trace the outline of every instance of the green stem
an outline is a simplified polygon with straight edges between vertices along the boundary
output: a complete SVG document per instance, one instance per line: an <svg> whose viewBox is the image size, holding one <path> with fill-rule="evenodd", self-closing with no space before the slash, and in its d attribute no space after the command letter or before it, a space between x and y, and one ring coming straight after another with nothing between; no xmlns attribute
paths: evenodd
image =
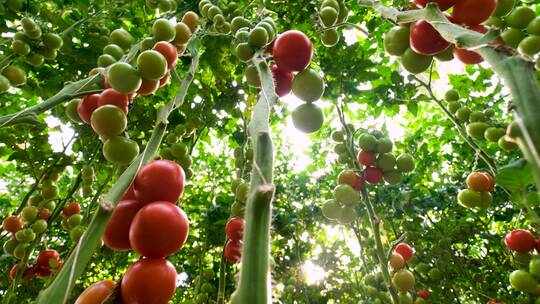
<svg viewBox="0 0 540 304"><path fill-rule="evenodd" d="M190 48L192 59L191 66L186 76L183 81L179 91L175 98L161 108L170 109L167 113L162 110L158 111L158 120L151 136L145 149L129 167L124 172L106 195L102 201L90 224L78 243L75 249L67 259L62 267L48 288L40 292L37 301L38 304L60 303L66 303L76 280L84 271L93 253L97 247L113 209L133 180L140 167L149 161L154 157L165 134L167 125L167 118L174 105L180 104L184 101L187 91L194 77L194 72L198 65L199 56L198 47L198 43L191 43Z"/></svg>
<svg viewBox="0 0 540 304"><path fill-rule="evenodd" d="M272 183L273 167L273 149L269 125L270 110L276 99L271 72L263 58L256 56L252 61L257 68L262 84L261 96L254 108L252 118L249 125L249 131L254 147L254 158L250 192L247 202L243 243L242 262L239 285L231 299L232 304L270 304L272 298L269 266L271 211L272 201L275 188Z"/></svg>
<svg viewBox="0 0 540 304"><path fill-rule="evenodd" d="M225 302L225 290L226 286L227 264L225 261L224 254L224 249L222 252L219 268L219 281L217 297L217 303L220 304L224 304ZM224 246L226 245L227 241L225 241Z"/></svg>

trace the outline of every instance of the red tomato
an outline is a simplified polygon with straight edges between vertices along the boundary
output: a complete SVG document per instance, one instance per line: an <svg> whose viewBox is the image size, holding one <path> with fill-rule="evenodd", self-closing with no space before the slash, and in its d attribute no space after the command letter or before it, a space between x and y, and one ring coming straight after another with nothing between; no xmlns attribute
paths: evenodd
<svg viewBox="0 0 540 304"><path fill-rule="evenodd" d="M427 3L437 3L441 11L444 11L448 9L454 5L455 4L455 0L415 0L413 1L417 6L417 7L421 8L425 7Z"/></svg>
<svg viewBox="0 0 540 304"><path fill-rule="evenodd" d="M277 65L273 64L270 66L274 82L275 90L276 95L280 97L287 95L291 92L292 87L292 83L294 76L292 73L279 68Z"/></svg>
<svg viewBox="0 0 540 304"><path fill-rule="evenodd" d="M159 87L162 87L167 84L170 78L170 72L169 72L165 74L166 75L162 77L159 82Z"/></svg>
<svg viewBox="0 0 540 304"><path fill-rule="evenodd" d="M430 292L428 290L424 289L417 291L417 296L423 298L425 300L429 300L431 296Z"/></svg>
<svg viewBox="0 0 540 304"><path fill-rule="evenodd" d="M23 281L27 282L34 278L35 274L32 267L27 264L26 266L25 264L25 269L23 272L22 277ZM9 276L11 280L14 280L17 274L19 267L19 263L18 263L14 265L13 265L9 273Z"/></svg>
<svg viewBox="0 0 540 304"><path fill-rule="evenodd" d="M376 156L375 153L370 152L366 151L359 151L357 158L359 163L365 166L372 166L374 165L376 160Z"/></svg>
<svg viewBox="0 0 540 304"><path fill-rule="evenodd" d="M295 30L290 30L283 33L275 40L272 52L273 52L273 56L276 63L279 68L285 71L294 72L302 71L308 66L311 61L313 53L313 48L310 40L303 32Z"/></svg>
<svg viewBox="0 0 540 304"><path fill-rule="evenodd" d="M225 228L226 234L228 238L234 241L237 241L242 240L243 236L244 228L244 220L241 218L235 217L230 219L227 223Z"/></svg>
<svg viewBox="0 0 540 304"><path fill-rule="evenodd" d="M465 49L463 49L455 47L453 51L454 56L463 63L466 64L478 64L484 61L484 59L476 52ZM482 33L485 33L489 30L483 25L477 25L468 27L472 30Z"/></svg>
<svg viewBox="0 0 540 304"><path fill-rule="evenodd" d="M176 202L180 197L184 190L185 176L184 170L175 162L167 160L155 160L141 168L136 177L134 183L134 190L136 199L146 204L151 202L158 201Z"/></svg>
<svg viewBox="0 0 540 304"><path fill-rule="evenodd" d="M405 243L401 243L397 245L394 251L395 252L399 254L403 257L405 261L409 261L412 259L414 252L413 248L407 244Z"/></svg>
<svg viewBox="0 0 540 304"><path fill-rule="evenodd" d="M104 280L95 283L86 288L79 296L74 304L100 304L110 295L114 288L117 283L111 280Z"/></svg>
<svg viewBox="0 0 540 304"><path fill-rule="evenodd" d="M512 231L505 236L505 241L506 245L510 250L522 253L526 253L536 247L536 241L534 236L529 231L525 230L518 229Z"/></svg>
<svg viewBox="0 0 540 304"><path fill-rule="evenodd" d="M50 217L51 213L49 209L45 208L41 209L38 215L38 219L42 219L46 220Z"/></svg>
<svg viewBox="0 0 540 304"><path fill-rule="evenodd" d="M364 182L358 174L355 174L355 182L353 186L353 188L359 191L364 189Z"/></svg>
<svg viewBox="0 0 540 304"><path fill-rule="evenodd" d="M99 95L98 106L99 107L108 104L114 105L118 107L126 114L128 113L128 107L129 101L128 96L129 95L118 92L115 90L111 88L105 90Z"/></svg>
<svg viewBox="0 0 540 304"><path fill-rule="evenodd" d="M144 258L136 262L129 267L125 273L121 283L120 291L123 302L127 304L167 304L175 292L176 287L177 273L173 265L168 261L164 259L148 259Z"/></svg>
<svg viewBox="0 0 540 304"><path fill-rule="evenodd" d="M364 173L364 178L368 183L373 184L377 184L382 180L383 176L383 171L378 168L373 166L369 166L365 168Z"/></svg>
<svg viewBox="0 0 540 304"><path fill-rule="evenodd" d="M57 270L62 264L59 253L55 250L51 249L46 249L41 251L36 259L36 262L34 270L35 274L42 277L49 276L51 272Z"/></svg>
<svg viewBox="0 0 540 304"><path fill-rule="evenodd" d="M129 239L129 230L133 219L137 213L137 212L145 205L135 200L121 200L115 208L102 236L104 242L107 247L113 250L120 251L132 249Z"/></svg>
<svg viewBox="0 0 540 304"><path fill-rule="evenodd" d="M84 97L81 102L79 102L77 109L79 116L85 123L90 124L90 119L93 112L97 109L98 105L99 98L100 94L92 94Z"/></svg>
<svg viewBox="0 0 540 304"><path fill-rule="evenodd" d="M424 20L419 20L411 26L410 37L410 46L416 53L428 56L436 54L441 52L449 47L450 43L445 40L435 29L431 24Z"/></svg>
<svg viewBox="0 0 540 304"><path fill-rule="evenodd" d="M79 214L81 210L80 206L77 202L73 202L65 206L64 207L62 210L62 215L67 218L68 217L74 214Z"/></svg>
<svg viewBox="0 0 540 304"><path fill-rule="evenodd" d="M467 176L466 181L468 188L478 192L490 192L494 190L495 185L495 181L493 177L489 173L481 172L473 172Z"/></svg>
<svg viewBox="0 0 540 304"><path fill-rule="evenodd" d="M178 56L178 52L175 46L168 42L164 41L159 41L153 46L152 50L154 50L162 54L165 58L168 64L168 68L171 69L175 67L177 62Z"/></svg>
<svg viewBox="0 0 540 304"><path fill-rule="evenodd" d="M156 81L152 80L142 79L142 82L140 87L137 93L144 96L145 95L150 95L154 93L159 87L160 81Z"/></svg>
<svg viewBox="0 0 540 304"><path fill-rule="evenodd" d="M133 182L127 189L123 196L121 200L136 200L135 195L133 187Z"/></svg>
<svg viewBox="0 0 540 304"><path fill-rule="evenodd" d="M22 221L19 217L15 216L8 216L3 220L2 225L3 229L8 232L13 233L15 233L21 229L23 225Z"/></svg>
<svg viewBox="0 0 540 304"><path fill-rule="evenodd" d="M243 245L242 241L238 241L228 240L225 246L224 251L224 256L227 261L232 264L235 264L240 262L242 254L242 245Z"/></svg>
<svg viewBox="0 0 540 304"><path fill-rule="evenodd" d="M537 252L540 253L540 239L539 237L536 241L535 247Z"/></svg>
<svg viewBox="0 0 540 304"><path fill-rule="evenodd" d="M189 230L189 222L187 216L180 208L173 204L165 201L158 201L147 205L140 209L134 217L129 230L129 240L134 250L141 255L150 258L164 258L178 251L184 244L187 238Z"/></svg>
<svg viewBox="0 0 540 304"><path fill-rule="evenodd" d="M472 26L481 24L489 18L495 10L497 4L497 0L457 0L455 6L454 4L452 15L455 22L461 24Z"/></svg>

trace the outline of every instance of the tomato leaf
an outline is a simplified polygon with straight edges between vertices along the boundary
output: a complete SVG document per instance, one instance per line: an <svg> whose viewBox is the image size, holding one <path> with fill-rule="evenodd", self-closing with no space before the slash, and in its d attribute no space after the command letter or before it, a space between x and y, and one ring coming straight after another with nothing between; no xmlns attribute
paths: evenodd
<svg viewBox="0 0 540 304"><path fill-rule="evenodd" d="M530 166L525 160L521 159L511 163L500 170L496 178L498 184L503 187L513 192L522 190L533 183L533 178Z"/></svg>

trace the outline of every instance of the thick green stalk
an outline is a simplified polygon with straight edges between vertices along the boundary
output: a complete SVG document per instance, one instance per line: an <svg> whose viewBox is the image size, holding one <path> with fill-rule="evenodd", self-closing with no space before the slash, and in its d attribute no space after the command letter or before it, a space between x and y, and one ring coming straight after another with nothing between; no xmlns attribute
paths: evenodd
<svg viewBox="0 0 540 304"><path fill-rule="evenodd" d="M253 61L258 70L262 85L261 96L254 108L252 118L248 128L254 147L254 161L251 179L251 189L247 202L245 218L245 226L243 242L242 263L239 286L231 298L231 304L271 304L271 287L269 261L270 247L271 206L275 188L272 183L273 159L273 149L270 134L269 122L270 110L276 99L271 73L264 59L257 56Z"/></svg>
<svg viewBox="0 0 540 304"><path fill-rule="evenodd" d="M92 255L100 241L112 211L121 197L132 182L140 167L152 159L155 155L165 134L167 125L167 118L170 112L159 111L156 125L145 149L129 167L124 172L102 201L90 224L78 243L75 249L68 258L48 288L41 291L37 300L39 304L48 304L67 303L72 288L76 280L83 272ZM188 89L194 77L194 72L198 65L199 56L198 47L198 43L191 43L190 48L192 58L191 67L183 81L176 98L163 107L172 110L174 106L182 103L186 95Z"/></svg>

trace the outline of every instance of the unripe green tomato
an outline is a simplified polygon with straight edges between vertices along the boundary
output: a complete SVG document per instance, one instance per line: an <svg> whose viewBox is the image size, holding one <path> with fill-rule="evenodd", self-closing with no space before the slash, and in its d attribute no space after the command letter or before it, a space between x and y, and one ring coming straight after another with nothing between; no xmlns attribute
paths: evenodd
<svg viewBox="0 0 540 304"><path fill-rule="evenodd" d="M413 304L413 299L411 294L407 292L403 292L403 291L399 293L399 304Z"/></svg>
<svg viewBox="0 0 540 304"><path fill-rule="evenodd" d="M467 128L467 134L471 137L477 140L484 140L484 134L487 129L490 126L486 123L482 122L473 122L469 124L468 124L466 130Z"/></svg>
<svg viewBox="0 0 540 304"><path fill-rule="evenodd" d="M173 41L174 44L184 44L188 43L192 35L190 28L186 24L182 22L178 22L175 26L175 33L176 31L175 37Z"/></svg>
<svg viewBox="0 0 540 304"><path fill-rule="evenodd" d="M2 75L0 75L0 93L3 93L9 90L10 86L11 86L9 81L8 78Z"/></svg>
<svg viewBox="0 0 540 304"><path fill-rule="evenodd" d="M507 151L511 151L516 149L519 147L514 143L506 140L504 136L499 139L498 144L500 148Z"/></svg>
<svg viewBox="0 0 540 304"><path fill-rule="evenodd" d="M33 206L26 206L28 207L24 207L21 212L21 219L25 222L32 222L36 219L39 212L39 210L37 207Z"/></svg>
<svg viewBox="0 0 540 304"><path fill-rule="evenodd" d="M498 142L498 141L501 137L505 135L506 132L504 128L492 127L488 127L490 128L487 128L484 134L484 138L489 141L492 142Z"/></svg>
<svg viewBox="0 0 540 304"><path fill-rule="evenodd" d="M212 280L215 276L215 272L211 269L204 269L202 275L203 278L207 281L208 281Z"/></svg>
<svg viewBox="0 0 540 304"><path fill-rule="evenodd" d="M259 27L263 27L266 31L268 35L268 43L272 42L276 37L276 34L274 28L270 23L265 21L261 21L258 25Z"/></svg>
<svg viewBox="0 0 540 304"><path fill-rule="evenodd" d="M311 103L304 103L299 106L293 110L292 115L292 119L294 127L304 133L310 134L319 130L324 122L324 115L320 107L315 104ZM311 96L315 96L312 93Z"/></svg>
<svg viewBox="0 0 540 304"><path fill-rule="evenodd" d="M192 163L192 159L190 155L186 154L177 158L177 162L181 165L182 168L187 168L191 167Z"/></svg>
<svg viewBox="0 0 540 304"><path fill-rule="evenodd" d="M347 184L341 184L337 186L336 186L334 190L334 199L338 202L339 202L348 206L354 206L358 205L360 201L360 197L357 191Z"/></svg>
<svg viewBox="0 0 540 304"><path fill-rule="evenodd" d="M247 69L245 74L246 80L248 84L249 85L253 87L258 88L261 86L261 82L257 68L253 65L249 65Z"/></svg>
<svg viewBox="0 0 540 304"><path fill-rule="evenodd" d="M94 111L91 116L91 125L95 132L103 138L108 139L112 137L120 134L126 129L127 123L127 118L124 112L118 107L114 105L103 105Z"/></svg>
<svg viewBox="0 0 540 304"><path fill-rule="evenodd" d="M13 40L11 47L12 51L16 54L24 56L28 55L31 51L31 49L29 45L25 42L20 40Z"/></svg>
<svg viewBox="0 0 540 304"><path fill-rule="evenodd" d="M108 81L112 88L121 93L129 94L137 91L140 87L142 83L141 77L139 73L134 67L127 63L123 62L118 62L113 64L109 67L108 74Z"/></svg>
<svg viewBox="0 0 540 304"><path fill-rule="evenodd" d="M322 209L323 216L324 216L328 219L332 220L336 220L340 215L341 205L337 202L334 200L327 200L323 205L321 211Z"/></svg>
<svg viewBox="0 0 540 304"><path fill-rule="evenodd" d="M320 74L316 71L309 68L300 72L294 77L292 85L292 91L297 97L306 102L313 102L319 100L323 96L325 84L324 80Z"/></svg>
<svg viewBox="0 0 540 304"><path fill-rule="evenodd" d="M339 5L339 14L338 19L336 23L341 23L346 22L347 18L348 18L349 10L346 8L345 3L344 1L338 1Z"/></svg>
<svg viewBox="0 0 540 304"><path fill-rule="evenodd" d="M121 29L115 29L109 36L111 43L115 44L119 46L125 50L130 48L134 41L133 37L126 30L119 28Z"/></svg>
<svg viewBox="0 0 540 304"><path fill-rule="evenodd" d="M339 41L340 40L340 36L337 30L335 29L326 29L328 30L324 30L321 34L321 43L326 47L332 47L336 45Z"/></svg>
<svg viewBox="0 0 540 304"><path fill-rule="evenodd" d="M474 111L470 114L469 121L472 122L485 122L487 119L486 115L481 111Z"/></svg>
<svg viewBox="0 0 540 304"><path fill-rule="evenodd" d="M531 274L524 270L515 270L509 275L510 282L513 288L519 291L529 293L535 290L538 284L538 282L533 278Z"/></svg>
<svg viewBox="0 0 540 304"><path fill-rule="evenodd" d="M51 200L52 201L47 201L43 207L44 208L45 208L51 211L55 209L56 205L56 203L55 202Z"/></svg>
<svg viewBox="0 0 540 304"><path fill-rule="evenodd" d="M81 214L79 212L78 214L74 214L68 217L67 220L67 225L72 229L76 227L77 226L81 225L83 219Z"/></svg>
<svg viewBox="0 0 540 304"><path fill-rule="evenodd" d="M10 239L6 241L3 246L3 249L6 254L13 255L15 249L19 243L16 239Z"/></svg>
<svg viewBox="0 0 540 304"><path fill-rule="evenodd" d="M475 208L479 206L481 201L481 197L480 193L470 189L464 189L459 192L458 196L458 200L459 204L466 208Z"/></svg>
<svg viewBox="0 0 540 304"><path fill-rule="evenodd" d="M335 145L333 151L337 154L345 154L347 152L345 144L341 143L339 143Z"/></svg>
<svg viewBox="0 0 540 304"><path fill-rule="evenodd" d="M406 269L402 269L394 273L392 280L392 282L398 289L402 291L406 291L410 290L414 288L415 282L415 278L413 273Z"/></svg>
<svg viewBox="0 0 540 304"><path fill-rule="evenodd" d="M360 135L359 140L359 146L363 151L367 151L371 152L376 151L377 145L377 139L373 135L366 133L364 133Z"/></svg>
<svg viewBox="0 0 540 304"><path fill-rule="evenodd" d="M430 270L428 274L429 278L434 281L438 281L442 278L442 274L440 270L438 268L434 268Z"/></svg>
<svg viewBox="0 0 540 304"><path fill-rule="evenodd" d="M319 17L321 22L324 27L329 27L334 25L337 21L339 13L338 10L332 7L327 6L322 8L319 13Z"/></svg>
<svg viewBox="0 0 540 304"><path fill-rule="evenodd" d="M25 244L21 243L17 245L13 251L13 256L18 259L21 260L25 257L28 246L28 244Z"/></svg>
<svg viewBox="0 0 540 304"><path fill-rule="evenodd" d="M78 106L81 101L81 99L77 98L73 99L67 104L66 109L66 115L70 120L71 121L75 123L82 123L82 121L77 111Z"/></svg>
<svg viewBox="0 0 540 304"><path fill-rule="evenodd" d="M391 152L393 148L393 144L391 140L390 139L386 137L382 137L377 140L376 151L378 153L387 153Z"/></svg>
<svg viewBox="0 0 540 304"><path fill-rule="evenodd" d="M182 142L178 142L178 143L173 144L170 149L173 156L177 158L186 157L184 156L188 155L188 150L187 146L183 143Z"/></svg>
<svg viewBox="0 0 540 304"><path fill-rule="evenodd" d="M432 63L433 57L431 56L426 56L415 53L412 49L408 48L403 54L401 58L401 63L405 70L407 70L409 73L416 74L426 71Z"/></svg>
<svg viewBox="0 0 540 304"><path fill-rule="evenodd" d="M247 43L243 42L245 43L239 43L236 48L236 53L238 57L241 61L246 62L250 61L253 57L254 55L254 51L251 46Z"/></svg>
<svg viewBox="0 0 540 304"><path fill-rule="evenodd" d="M349 224L355 221L357 217L357 215L356 211L353 207L347 206L342 206L340 210L340 212L336 220L341 224L344 225Z"/></svg>
<svg viewBox="0 0 540 304"><path fill-rule="evenodd" d="M233 217L237 217L244 218L245 206L238 202L236 202L231 205L231 214Z"/></svg>
<svg viewBox="0 0 540 304"><path fill-rule="evenodd" d="M44 62L45 59L44 56L38 53L30 53L25 59L25 61L29 64L33 66L41 66Z"/></svg>
<svg viewBox="0 0 540 304"><path fill-rule="evenodd" d="M43 42L46 47L53 50L57 50L61 48L63 45L63 39L58 34L52 33L48 33L43 35Z"/></svg>
<svg viewBox="0 0 540 304"><path fill-rule="evenodd" d="M531 21L527 27L527 32L531 35L540 35L540 16L538 16L533 20Z"/></svg>
<svg viewBox="0 0 540 304"><path fill-rule="evenodd" d="M31 229L33 230L35 234L40 234L46 231L47 227L48 227L47 222L46 220L42 219L38 219L31 225Z"/></svg>
<svg viewBox="0 0 540 304"><path fill-rule="evenodd" d="M70 232L70 239L74 242L78 242L80 238L81 238L85 231L85 227L81 226L75 226Z"/></svg>
<svg viewBox="0 0 540 304"><path fill-rule="evenodd" d="M453 46L449 46L448 48L443 51L439 53L434 55L434 56L437 60L445 62L450 61L454 59L453 51L454 47Z"/></svg>
<svg viewBox="0 0 540 304"><path fill-rule="evenodd" d="M395 185L400 183L402 181L403 177L402 173L400 171L396 170L392 170L390 171L384 172L383 177L386 182L391 185Z"/></svg>
<svg viewBox="0 0 540 304"><path fill-rule="evenodd" d="M390 153L382 153L384 154L380 154L376 161L376 166L384 172L388 172L393 170L396 165L396 159L394 155Z"/></svg>
<svg viewBox="0 0 540 304"><path fill-rule="evenodd" d="M25 228L16 232L15 235L16 240L20 242L30 242L34 240L36 236L34 232L29 228Z"/></svg>
<svg viewBox="0 0 540 304"><path fill-rule="evenodd" d="M321 8L329 7L333 8L337 11L338 11L340 10L340 6L337 0L324 0L321 5Z"/></svg>
<svg viewBox="0 0 540 304"><path fill-rule="evenodd" d="M98 57L97 62L98 67L107 67L113 64L117 61L114 57L108 54L103 54Z"/></svg>
<svg viewBox="0 0 540 304"><path fill-rule="evenodd" d="M386 33L384 40L384 45L385 49L388 54L396 56L402 56L409 47L409 37L410 31L409 27L400 26L396 26Z"/></svg>
<svg viewBox="0 0 540 304"><path fill-rule="evenodd" d="M502 18L498 17L492 16L485 22L485 25L488 25L497 28L504 28L505 26L505 24Z"/></svg>
<svg viewBox="0 0 540 304"><path fill-rule="evenodd" d="M520 6L515 8L505 19L506 23L509 27L518 29L522 29L526 28L533 19L535 19L536 15L533 9L529 7L524 6Z"/></svg>
<svg viewBox="0 0 540 304"><path fill-rule="evenodd" d="M401 172L409 172L413 171L415 167L414 158L409 154L405 153L400 155L397 157L396 162L397 169Z"/></svg>
<svg viewBox="0 0 540 304"><path fill-rule="evenodd" d="M480 195L480 203L478 207L483 210L484 210L490 207L493 201L493 197L492 197L491 193L487 192L481 192Z"/></svg>
<svg viewBox="0 0 540 304"><path fill-rule="evenodd" d="M24 32L26 36L33 40L36 40L42 37L42 32L40 28L38 28L32 31L26 31Z"/></svg>
<svg viewBox="0 0 540 304"><path fill-rule="evenodd" d="M116 60L120 60L123 56L124 54L124 50L119 46L115 44L108 44L108 45L104 47L103 52L105 54L107 54L111 56Z"/></svg>
<svg viewBox="0 0 540 304"><path fill-rule="evenodd" d="M494 110L489 108L490 109L486 109L485 108L484 113L487 118L490 118L494 116L495 115L495 111Z"/></svg>
<svg viewBox="0 0 540 304"><path fill-rule="evenodd" d="M9 66L8 66L2 70L2 75L6 77L11 85L12 86L17 86L22 85L26 83L26 73L23 69L16 65L11 65Z"/></svg>
<svg viewBox="0 0 540 304"><path fill-rule="evenodd" d="M109 161L115 164L123 165L127 165L133 162L139 154L139 148L138 144L134 141L130 139L126 138L122 136L113 136L107 140L103 146L103 153L105 158Z"/></svg>
<svg viewBox="0 0 540 304"><path fill-rule="evenodd" d="M511 12L515 5L516 0L498 0L496 8L494 12L493 11L493 16L502 17L507 15Z"/></svg>
<svg viewBox="0 0 540 304"><path fill-rule="evenodd" d="M241 183L237 188L235 194L237 200L243 203L244 203L247 201L248 193L249 195L250 185L247 183Z"/></svg>
<svg viewBox="0 0 540 304"><path fill-rule="evenodd" d="M463 106L456 111L456 116L459 120L463 122L467 122L472 111L468 107L464 106Z"/></svg>
<svg viewBox="0 0 540 304"><path fill-rule="evenodd" d="M163 159L169 160L173 160L174 158L174 157L171 152L171 149L169 147L165 147L161 149L160 153L160 157Z"/></svg>
<svg viewBox="0 0 540 304"><path fill-rule="evenodd" d="M236 33L239 29L244 28L248 28L251 26L251 22L243 17L239 16L238 17L234 17L231 21L231 31L234 33Z"/></svg>
<svg viewBox="0 0 540 304"><path fill-rule="evenodd" d="M454 89L449 89L445 94L445 100L449 102L455 101L459 100L459 95L458 91Z"/></svg>
<svg viewBox="0 0 540 304"><path fill-rule="evenodd" d="M138 55L137 64L138 70L142 78L149 80L158 80L162 78L167 72L167 61L165 57L160 53L154 50L147 50Z"/></svg>
<svg viewBox="0 0 540 304"><path fill-rule="evenodd" d="M527 56L532 57L539 53L540 51L540 36L532 35L525 38L519 43L518 47L518 51L523 55Z"/></svg>

